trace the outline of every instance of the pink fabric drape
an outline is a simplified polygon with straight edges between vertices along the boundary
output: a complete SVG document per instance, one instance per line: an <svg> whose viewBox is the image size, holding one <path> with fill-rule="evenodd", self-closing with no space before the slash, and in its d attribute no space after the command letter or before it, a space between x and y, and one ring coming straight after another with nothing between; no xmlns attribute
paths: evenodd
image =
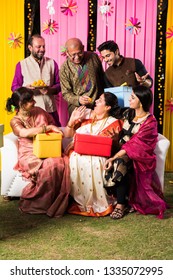
<svg viewBox="0 0 173 280"><path fill-rule="evenodd" d="M57 32L51 35L48 35L42 32L43 22L51 18L49 14L49 10L47 8L48 0L40 0L40 10L41 32L42 36L45 38L46 48L46 56L53 58L58 63L59 68L66 58L61 55L60 51L62 46L64 46L68 38L77 37L81 39L85 47L85 51L87 48L88 26L88 0L76 1L72 1L77 3L77 12L72 15L74 16L67 15L67 16L62 13L60 7L66 2L63 0L59 0L53 1L53 6L55 10L55 14L52 17L58 24L59 28ZM63 98L61 92L57 98L57 108L62 126L66 125L68 118L67 107L67 103Z"/></svg>
<svg viewBox="0 0 173 280"><path fill-rule="evenodd" d="M143 63L153 79L154 81L155 69L155 59L156 37L157 9L157 0L149 1L151 0L111 0L111 7L113 7L112 11L111 16L108 16L106 21L106 16L101 14L100 9L100 5L103 5L104 1L98 0L97 25L97 32L96 45L97 47L103 42L107 40L114 40L118 45L120 49L120 53L125 56L140 59ZM134 35L130 33L130 31L125 29L125 23L127 23L130 17L137 18L140 23L141 27L141 31L138 35Z"/></svg>
<svg viewBox="0 0 173 280"><path fill-rule="evenodd" d="M119 46L121 54L127 57L133 57L141 60L154 80L155 66L155 48L156 46L157 0L110 0L112 8L111 16L107 17L107 22L105 15L102 16L99 9L100 5L104 5L104 0L98 0L97 22L96 43L96 47L103 42L107 40L115 40ZM88 27L88 10L89 0L76 0L78 8L76 13L71 16L67 16L62 13L60 8L65 1L63 0L55 0L53 4L55 11L53 18L58 23L59 27L58 31L53 35L47 35L41 32L46 42L46 55L55 59L60 67L66 57L61 56L60 49L70 37L77 37L81 39L85 47L85 51L87 49ZM67 105L60 93L57 99L57 107L62 125L66 124L68 118L67 109ZM130 17L137 18L140 23L141 21L141 32L137 35L132 35L129 30L125 30L125 23L127 23ZM43 22L51 18L49 11L47 8L48 0L40 0L40 10L41 26L42 28Z"/></svg>

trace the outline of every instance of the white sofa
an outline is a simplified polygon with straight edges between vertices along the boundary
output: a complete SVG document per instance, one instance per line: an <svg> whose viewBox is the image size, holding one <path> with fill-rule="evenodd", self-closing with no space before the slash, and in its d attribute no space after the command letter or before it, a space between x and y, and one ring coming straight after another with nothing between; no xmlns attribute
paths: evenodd
<svg viewBox="0 0 173 280"><path fill-rule="evenodd" d="M164 136L162 134L158 134L158 141L155 149L155 153L157 158L156 165L156 171L160 180L162 188L162 191L164 191L164 180L165 162L167 153L170 145L170 141Z"/></svg>
<svg viewBox="0 0 173 280"><path fill-rule="evenodd" d="M23 180L20 173L19 172L14 170L13 168L17 161L17 137L12 133L10 133L4 136L4 145L1 149L1 168L1 195L6 196L19 197L21 194L22 189L28 184L28 182ZM156 171L160 179L162 186L162 190L164 190L164 176L165 162L166 156L170 143L170 142L167 138L160 134L159 133L158 142L156 146L155 152L157 156L157 164ZM65 148L71 139L65 138L63 140L63 147Z"/></svg>
<svg viewBox="0 0 173 280"><path fill-rule="evenodd" d="M20 172L13 169L17 161L17 147L18 143L17 138L12 132L10 133L5 135L3 141L4 139L4 146L0 149L1 151L1 195L5 196L18 197L20 196L23 188L27 185L29 181L24 180L22 177ZM66 147L72 139L70 138L64 138L62 142L62 145L65 150ZM61 127L62 131L65 128Z"/></svg>

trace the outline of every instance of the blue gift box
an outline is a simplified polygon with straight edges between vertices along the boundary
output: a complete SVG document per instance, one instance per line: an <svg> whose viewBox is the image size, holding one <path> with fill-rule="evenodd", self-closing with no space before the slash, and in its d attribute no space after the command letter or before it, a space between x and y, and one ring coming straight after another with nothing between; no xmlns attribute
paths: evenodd
<svg viewBox="0 0 173 280"><path fill-rule="evenodd" d="M106 88L105 87L104 92L110 92L116 95L118 99L118 105L123 108L124 107L129 107L129 98L132 92L132 87L124 86L120 86L118 87L114 87Z"/></svg>

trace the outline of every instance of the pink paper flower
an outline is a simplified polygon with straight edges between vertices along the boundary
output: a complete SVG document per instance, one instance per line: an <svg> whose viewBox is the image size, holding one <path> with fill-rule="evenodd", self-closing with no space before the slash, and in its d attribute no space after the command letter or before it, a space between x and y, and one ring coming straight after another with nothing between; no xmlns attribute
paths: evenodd
<svg viewBox="0 0 173 280"><path fill-rule="evenodd" d="M66 56L66 47L65 46L61 46L60 49L61 54L62 56Z"/></svg>
<svg viewBox="0 0 173 280"><path fill-rule="evenodd" d="M138 18L136 18L130 17L130 18L126 24L125 23L126 27L126 30L129 30L131 34L136 35L138 35L140 31L141 28L140 23L139 21L138 23Z"/></svg>
<svg viewBox="0 0 173 280"><path fill-rule="evenodd" d="M168 102L164 105L167 107L166 111L168 111L169 110L172 114L173 110L173 99L171 96L171 99L166 101Z"/></svg>
<svg viewBox="0 0 173 280"><path fill-rule="evenodd" d="M166 33L166 39L170 39L171 42L173 39L173 25L170 29L169 27L168 30Z"/></svg>
<svg viewBox="0 0 173 280"><path fill-rule="evenodd" d="M78 7L76 2L73 2L73 0L65 0L65 2L64 2L62 7L61 5L61 12L65 14L63 15L69 16L67 15L73 16L73 14L77 12L77 9Z"/></svg>
<svg viewBox="0 0 173 280"><path fill-rule="evenodd" d="M52 35L53 34L56 32L57 32L58 28L58 24L55 20L49 19L50 20L46 20L43 24L43 28L42 31L46 34Z"/></svg>
<svg viewBox="0 0 173 280"><path fill-rule="evenodd" d="M19 33L15 34L13 31L11 34L10 32L10 36L12 36L8 38L8 43L11 48L13 48L22 47L19 45L23 44L22 39L23 39L21 34Z"/></svg>

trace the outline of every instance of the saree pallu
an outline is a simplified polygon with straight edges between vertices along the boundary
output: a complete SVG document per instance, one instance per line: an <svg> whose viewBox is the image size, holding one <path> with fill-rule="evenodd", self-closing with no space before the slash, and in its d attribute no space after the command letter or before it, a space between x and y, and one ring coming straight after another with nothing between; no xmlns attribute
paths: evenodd
<svg viewBox="0 0 173 280"><path fill-rule="evenodd" d="M139 172L135 171L134 173L134 177L132 178L130 191L129 198L129 202L130 206L140 213L145 215L149 214L156 215L156 217L161 219L164 217L164 213L165 211L168 207L165 201L164 200L163 194L161 190L160 182L156 172L151 173L150 171L148 172Z"/></svg>
<svg viewBox="0 0 173 280"><path fill-rule="evenodd" d="M46 214L51 217L61 217L67 209L70 190L69 169L69 162L68 157L64 156L65 157L53 158L48 158L42 161L42 164L38 170L36 176L35 183L34 180L25 187L21 195L19 208L23 212L33 214Z"/></svg>

